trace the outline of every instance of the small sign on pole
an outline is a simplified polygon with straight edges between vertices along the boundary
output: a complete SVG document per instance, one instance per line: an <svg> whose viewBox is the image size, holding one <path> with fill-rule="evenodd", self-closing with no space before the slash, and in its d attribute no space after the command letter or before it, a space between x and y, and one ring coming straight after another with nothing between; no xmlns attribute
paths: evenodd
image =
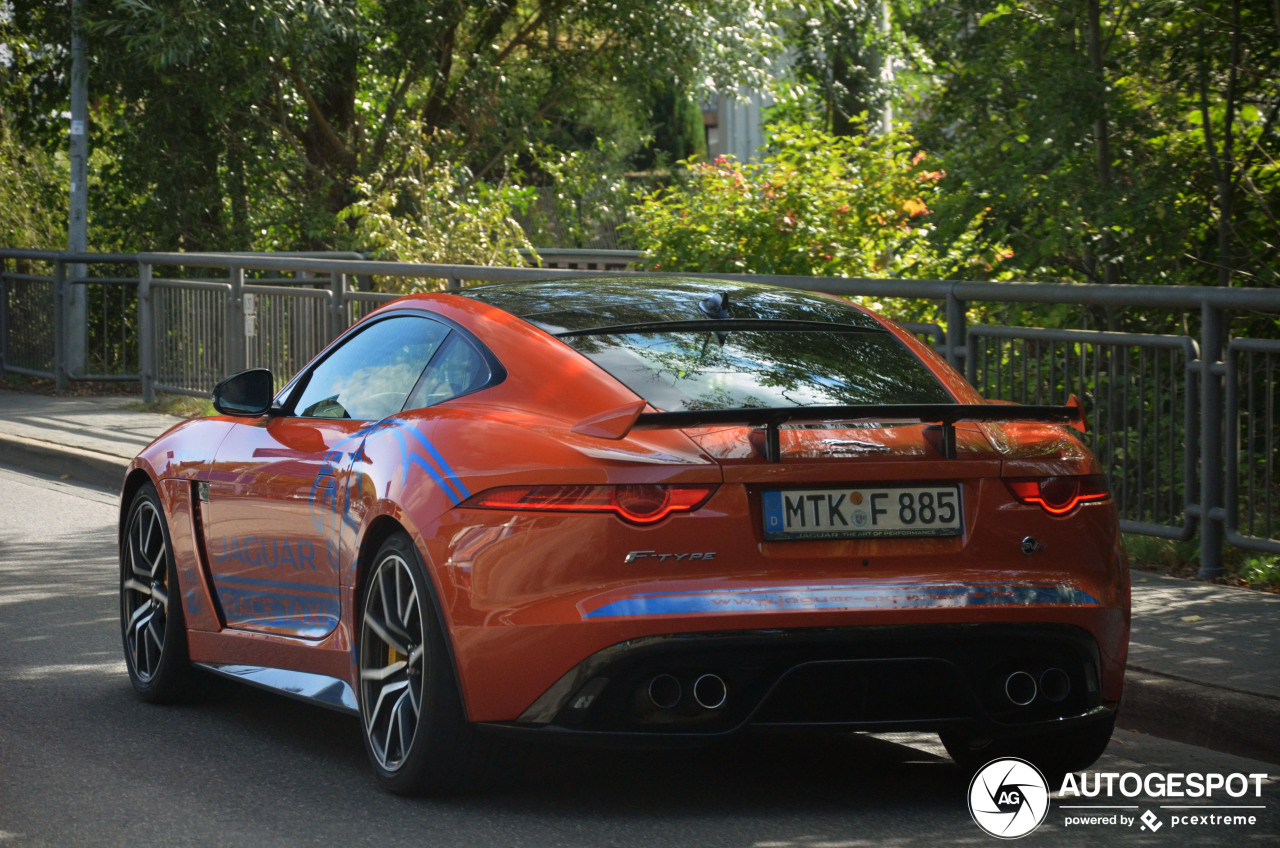
<svg viewBox="0 0 1280 848"><path fill-rule="evenodd" d="M245 293L243 296L243 307L245 322L245 334L246 338L251 338L256 337L256 295L253 293Z"/></svg>

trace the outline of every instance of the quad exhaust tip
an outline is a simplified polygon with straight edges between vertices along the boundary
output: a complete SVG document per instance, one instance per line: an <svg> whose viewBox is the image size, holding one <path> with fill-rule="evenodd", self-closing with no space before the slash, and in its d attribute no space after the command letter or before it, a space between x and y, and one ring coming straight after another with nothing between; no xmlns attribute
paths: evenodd
<svg viewBox="0 0 1280 848"><path fill-rule="evenodd" d="M678 705L683 695L681 684L675 676L665 673L654 676L649 682L647 692L650 703L656 708L662 710L672 709Z"/></svg>
<svg viewBox="0 0 1280 848"><path fill-rule="evenodd" d="M697 678L693 685L692 691L695 702L702 708L706 710L715 710L721 708L727 701L727 686L724 680L716 674L706 673Z"/></svg>
<svg viewBox="0 0 1280 848"><path fill-rule="evenodd" d="M1027 706L1034 700L1037 694L1037 686L1036 679L1030 674L1024 671L1015 671L1006 678L1004 686L1005 695L1011 703L1017 706Z"/></svg>
<svg viewBox="0 0 1280 848"><path fill-rule="evenodd" d="M1070 692L1071 684L1069 676L1061 668L1049 668L1040 674L1039 683L1039 690L1041 695L1049 701L1057 703L1065 700Z"/></svg>

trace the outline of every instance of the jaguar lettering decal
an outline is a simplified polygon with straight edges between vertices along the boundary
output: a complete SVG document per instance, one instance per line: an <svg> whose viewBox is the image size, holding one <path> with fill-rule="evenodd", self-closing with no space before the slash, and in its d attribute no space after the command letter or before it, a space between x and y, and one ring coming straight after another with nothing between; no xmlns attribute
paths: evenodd
<svg viewBox="0 0 1280 848"><path fill-rule="evenodd" d="M220 554L214 553L214 560L219 562L238 561L248 565L265 565L272 568L279 567L289 567L300 570L305 569L316 571L314 547L311 542L303 540L294 542L256 537L246 537L242 540L234 536L229 537L224 535L222 539L222 549Z"/></svg>

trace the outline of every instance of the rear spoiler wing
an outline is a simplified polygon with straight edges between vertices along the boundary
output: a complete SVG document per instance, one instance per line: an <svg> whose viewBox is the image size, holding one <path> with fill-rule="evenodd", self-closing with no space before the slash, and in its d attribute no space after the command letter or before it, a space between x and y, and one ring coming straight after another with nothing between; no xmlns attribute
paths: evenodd
<svg viewBox="0 0 1280 848"><path fill-rule="evenodd" d="M636 402L585 420L573 428L574 432L610 439L621 439L633 429L710 426L719 424L763 427L765 431L765 457L770 463L780 460L780 426L786 423L804 421L915 421L940 425L942 431L941 450L943 457L950 459L956 456L955 424L962 422L989 422L1030 421L1065 424L1085 433L1087 425L1083 409L1077 397L1073 394L1065 405L1024 405L997 403L973 404L869 404L838 406L722 409L643 413L646 403Z"/></svg>

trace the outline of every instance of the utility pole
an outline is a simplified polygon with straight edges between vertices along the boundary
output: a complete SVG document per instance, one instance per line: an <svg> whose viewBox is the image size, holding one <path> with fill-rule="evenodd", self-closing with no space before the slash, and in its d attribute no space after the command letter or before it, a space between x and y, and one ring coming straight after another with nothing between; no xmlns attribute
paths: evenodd
<svg viewBox="0 0 1280 848"><path fill-rule="evenodd" d="M70 176L69 249L73 253L87 253L87 224L88 202L87 170L89 118L87 100L87 63L84 33L84 0L72 0L72 67L71 71ZM66 308L66 333L65 364L69 374L84 374L86 361L87 288L82 285L68 285L64 293ZM67 280L83 279L88 271L85 264L71 264L67 272Z"/></svg>
<svg viewBox="0 0 1280 848"><path fill-rule="evenodd" d="M892 132L893 125L892 84L894 80L893 57L887 49L892 31L889 2L882 0L879 4L878 29L881 38L880 77L884 93L884 101L880 117L880 131L886 135Z"/></svg>

